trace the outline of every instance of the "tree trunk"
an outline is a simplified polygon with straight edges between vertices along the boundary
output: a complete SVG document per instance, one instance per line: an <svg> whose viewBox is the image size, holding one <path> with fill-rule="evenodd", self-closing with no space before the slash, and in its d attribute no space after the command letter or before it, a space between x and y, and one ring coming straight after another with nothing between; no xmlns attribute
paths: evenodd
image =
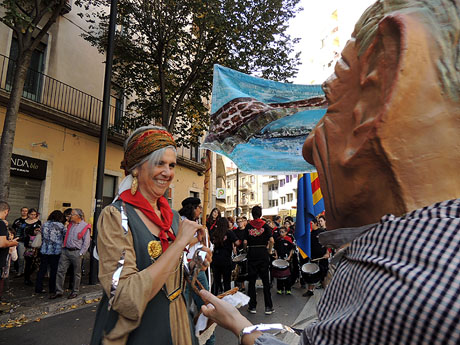
<svg viewBox="0 0 460 345"><path fill-rule="evenodd" d="M12 87L7 107L2 134L0 145L0 200L7 201L9 196L10 176L11 160L15 134L18 114L28 68L29 67L32 55L32 51L27 50L20 56L16 62L16 67L14 73Z"/></svg>

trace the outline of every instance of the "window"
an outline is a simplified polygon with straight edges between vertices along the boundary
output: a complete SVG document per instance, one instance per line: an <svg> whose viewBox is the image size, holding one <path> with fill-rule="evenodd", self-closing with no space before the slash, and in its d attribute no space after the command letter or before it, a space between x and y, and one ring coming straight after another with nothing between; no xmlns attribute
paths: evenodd
<svg viewBox="0 0 460 345"><path fill-rule="evenodd" d="M271 184L269 184L269 191L279 190L278 189L278 185L273 183Z"/></svg>
<svg viewBox="0 0 460 345"><path fill-rule="evenodd" d="M288 195L287 193L287 200L288 202L292 202L293 200L293 193L289 193Z"/></svg>
<svg viewBox="0 0 460 345"><path fill-rule="evenodd" d="M31 62L26 77L23 92L23 97L39 102L40 101L43 81L44 63L45 58L46 45L41 42L32 54ZM10 58L7 73L6 90L11 91L13 77L19 52L18 42L16 38L13 38L11 43Z"/></svg>
<svg viewBox="0 0 460 345"><path fill-rule="evenodd" d="M246 180L246 179L244 176L241 181L242 184L245 184Z"/></svg>
<svg viewBox="0 0 460 345"><path fill-rule="evenodd" d="M104 174L103 183L102 208L112 203L113 200L115 196L117 186L118 186L117 182L117 178L116 176L108 175Z"/></svg>
<svg viewBox="0 0 460 345"><path fill-rule="evenodd" d="M229 181L227 181L227 189L230 189L231 187L231 182Z"/></svg>
<svg viewBox="0 0 460 345"><path fill-rule="evenodd" d="M233 198L235 203L237 200L237 195L236 196L235 194Z"/></svg>
<svg viewBox="0 0 460 345"><path fill-rule="evenodd" d="M237 183L236 178L233 182L234 182L234 186L236 189Z"/></svg>
<svg viewBox="0 0 460 345"><path fill-rule="evenodd" d="M253 175L250 176L250 181L251 183L255 183L255 176Z"/></svg>
<svg viewBox="0 0 460 345"><path fill-rule="evenodd" d="M285 184L285 179L283 179L279 181L280 188L281 186L282 188Z"/></svg>
<svg viewBox="0 0 460 345"><path fill-rule="evenodd" d="M123 89L112 81L111 97L110 102L110 112L111 122L115 125L119 125L121 119L123 114L124 104L124 102Z"/></svg>
<svg viewBox="0 0 460 345"><path fill-rule="evenodd" d="M198 162L199 158L199 156L198 145L194 146L195 145L191 145L190 150L190 159L194 161Z"/></svg>
<svg viewBox="0 0 460 345"><path fill-rule="evenodd" d="M190 196L192 197L199 198L199 192L190 191Z"/></svg>
<svg viewBox="0 0 460 345"><path fill-rule="evenodd" d="M255 196L254 192L251 192L250 195L251 200L255 200Z"/></svg>
<svg viewBox="0 0 460 345"><path fill-rule="evenodd" d="M282 197L280 198L281 200L281 204L285 204L286 202L286 197Z"/></svg>
<svg viewBox="0 0 460 345"><path fill-rule="evenodd" d="M269 200L269 207L277 207L278 205L278 200L276 199L274 200Z"/></svg>
<svg viewBox="0 0 460 345"><path fill-rule="evenodd" d="M227 203L230 204L231 202L231 197L229 196L227 196Z"/></svg>

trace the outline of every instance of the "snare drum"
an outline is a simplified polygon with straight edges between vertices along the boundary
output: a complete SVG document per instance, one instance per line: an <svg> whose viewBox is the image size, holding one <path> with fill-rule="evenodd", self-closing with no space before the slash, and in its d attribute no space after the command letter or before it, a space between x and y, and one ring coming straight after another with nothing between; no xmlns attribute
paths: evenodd
<svg viewBox="0 0 460 345"><path fill-rule="evenodd" d="M291 274L290 269L290 265L288 261L281 259L277 259L272 262L272 277L279 279L285 279L289 278Z"/></svg>
<svg viewBox="0 0 460 345"><path fill-rule="evenodd" d="M315 284L319 282L321 277L320 272L319 266L317 264L313 263L307 263L302 266L301 270L302 272L302 276L306 283L311 285Z"/></svg>

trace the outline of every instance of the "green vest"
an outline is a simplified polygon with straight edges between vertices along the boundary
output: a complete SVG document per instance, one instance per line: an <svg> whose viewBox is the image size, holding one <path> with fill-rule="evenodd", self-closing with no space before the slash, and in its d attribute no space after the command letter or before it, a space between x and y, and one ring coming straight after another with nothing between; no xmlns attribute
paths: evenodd
<svg viewBox="0 0 460 345"><path fill-rule="evenodd" d="M169 309L170 302L163 291L161 289L157 294L148 304L142 317L140 325L135 330L130 333L127 344L138 345L156 344L173 345L171 335ZM139 271L146 269L152 263L148 251L148 243L153 240L159 240L159 238L153 235L144 224L134 209L130 204L125 203L124 209L127 216L130 230L132 233L137 267ZM108 311L108 297L103 291L103 296L99 304L90 345L97 345L102 344L102 339L104 334L108 334L114 327L118 319L118 313L112 309ZM180 217L178 213L173 210L174 215L173 219L172 228L175 234L177 234ZM189 313L190 328L193 344L197 344L197 340L194 334L194 329L192 318ZM119 200L111 205L120 210L121 206L121 201ZM121 227L118 231L124 231Z"/></svg>

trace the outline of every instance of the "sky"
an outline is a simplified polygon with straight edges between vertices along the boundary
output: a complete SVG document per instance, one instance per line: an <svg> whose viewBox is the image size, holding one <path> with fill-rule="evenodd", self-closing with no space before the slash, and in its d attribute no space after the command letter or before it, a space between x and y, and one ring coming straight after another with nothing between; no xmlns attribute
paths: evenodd
<svg viewBox="0 0 460 345"><path fill-rule="evenodd" d="M296 51L302 51L301 58L302 66L299 67L299 72L296 78L292 81L297 84L321 84L333 71L334 63L328 68L324 70L322 66L326 58L328 58L333 54L324 51L326 50L321 48L321 39L330 34L332 28L337 25L339 29L337 34L340 38L337 50L339 54L346 42L351 35L355 24L367 7L376 1L374 0L354 0L350 1L338 0L301 0L299 5L305 9L291 20L288 31L291 36L301 38L301 40L296 47ZM332 20L332 14L337 9L337 21Z"/></svg>

